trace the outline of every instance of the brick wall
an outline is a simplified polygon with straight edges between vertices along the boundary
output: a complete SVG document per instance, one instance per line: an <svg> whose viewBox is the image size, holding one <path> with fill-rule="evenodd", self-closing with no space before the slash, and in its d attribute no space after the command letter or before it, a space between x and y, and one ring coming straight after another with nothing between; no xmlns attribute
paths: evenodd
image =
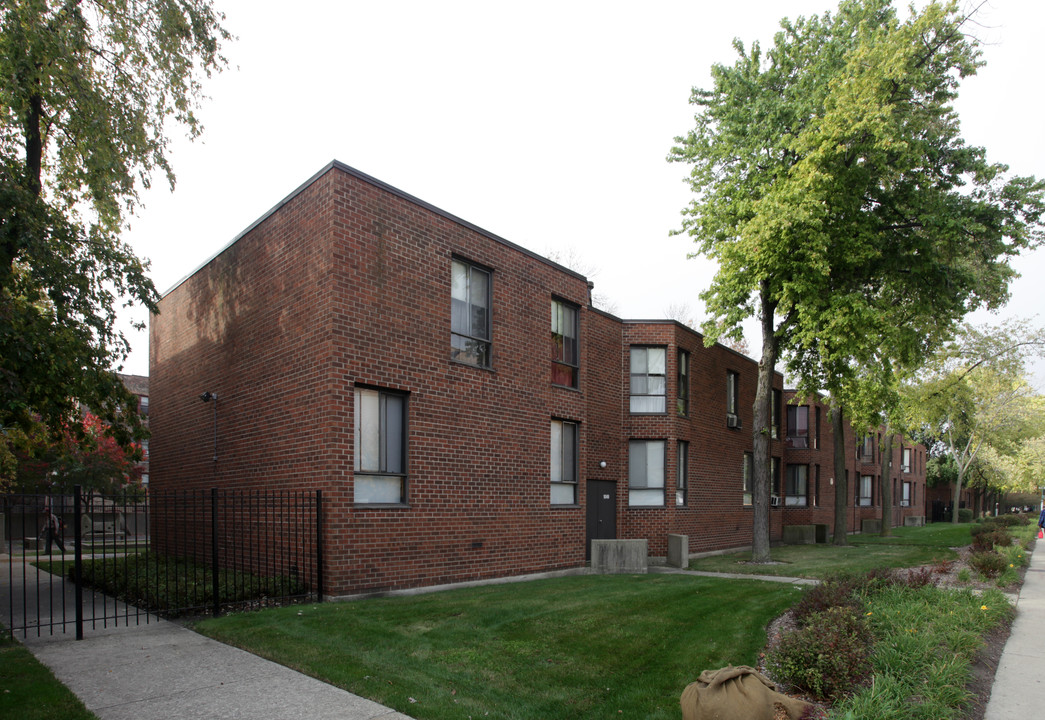
<svg viewBox="0 0 1045 720"><path fill-rule="evenodd" d="M687 534L691 553L751 544L751 508L742 503L743 454L751 450L757 362L719 345L707 349L700 334L672 321L624 321L589 307L587 279L336 162L312 178L162 299L151 329L151 471L153 488L303 488L324 490L326 592L337 596L575 567L585 563L587 480L615 483L617 538L648 538L651 556L664 556L668 533ZM357 386L395 391L407 396L408 434L407 503L379 507L354 502L354 391ZM451 263L455 257L489 269L492 278L491 367L480 368L450 360ZM629 410L629 349L633 344L666 347L667 413L636 415ZM580 369L577 389L552 385L549 316L553 297L579 307ZM629 439L662 439L667 446L663 505L634 508L628 498ZM550 424L553 419L576 422L579 428L577 504L550 504ZM771 510L771 537L778 539L785 523L818 521L832 516L830 426L824 413L820 506ZM675 505L676 451L679 440L689 442L689 490L685 505ZM676 413L678 351L690 354L689 413ZM738 372L740 429L726 428L726 371ZM790 456L780 435L770 449L781 462L818 462L814 455ZM199 399L204 391L218 394L216 403ZM853 511L853 527L859 527L859 516L876 510Z"/></svg>
<svg viewBox="0 0 1045 720"><path fill-rule="evenodd" d="M310 183L165 297L153 325L152 373L154 385L153 446L154 487L234 486L323 488L327 513L326 575L331 594L389 589L576 566L584 562L583 504L553 508L549 501L549 428L552 417L587 425L585 397L589 367L582 363L578 390L551 386L549 308L553 296L579 305L581 328L588 323L586 279L336 166ZM408 504L376 508L353 504L353 392L356 384L407 392L409 425ZM492 270L492 368L482 369L450 361L450 269L452 257L464 258ZM197 398L205 390L217 393L218 462L213 462L213 406ZM579 467L587 467L586 444L581 441Z"/></svg>

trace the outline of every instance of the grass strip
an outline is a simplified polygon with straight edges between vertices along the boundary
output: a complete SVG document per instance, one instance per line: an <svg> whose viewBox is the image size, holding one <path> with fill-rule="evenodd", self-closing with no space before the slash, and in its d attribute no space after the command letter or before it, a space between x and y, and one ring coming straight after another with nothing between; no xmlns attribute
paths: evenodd
<svg viewBox="0 0 1045 720"><path fill-rule="evenodd" d="M836 704L829 715L832 720L946 720L962 717L969 699L967 687L975 654L983 645L983 637L1001 625L1011 621L1014 610L1000 591L990 590L978 595L969 590L948 590L929 585L921 588L894 586L875 593L868 601L868 615L876 640L872 657L875 682Z"/></svg>
<svg viewBox="0 0 1045 720"><path fill-rule="evenodd" d="M772 548L772 564L752 564L750 551L699 558L690 562L690 569L711 572L813 578L821 578L841 572L864 573L877 568L898 568L932 564L955 559L958 553L948 547L934 545L873 543L869 544L851 544L845 546L823 545L788 545Z"/></svg>
<svg viewBox="0 0 1045 720"><path fill-rule="evenodd" d="M24 720L98 720L97 716L88 710L76 696L54 677L49 669L40 663L25 647L8 637L0 640L0 717Z"/></svg>
<svg viewBox="0 0 1045 720"><path fill-rule="evenodd" d="M667 575L584 576L456 590L425 595L273 609L199 621L196 631L289 666L422 720L479 717L520 718L560 717L602 719L610 717L678 718L680 692L704 670L740 664L754 665L765 642L765 626L799 598L799 590L786 584Z"/></svg>

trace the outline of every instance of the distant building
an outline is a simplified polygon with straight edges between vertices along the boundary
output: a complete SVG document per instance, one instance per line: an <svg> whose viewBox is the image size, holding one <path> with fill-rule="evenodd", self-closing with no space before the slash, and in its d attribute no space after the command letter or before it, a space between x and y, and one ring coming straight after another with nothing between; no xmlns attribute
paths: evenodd
<svg viewBox="0 0 1045 720"><path fill-rule="evenodd" d="M149 376L118 374L125 387L138 398L138 410L143 419L145 426L149 428ZM149 468L149 439L142 440L142 459L136 464L141 471L142 486L148 487L150 479Z"/></svg>

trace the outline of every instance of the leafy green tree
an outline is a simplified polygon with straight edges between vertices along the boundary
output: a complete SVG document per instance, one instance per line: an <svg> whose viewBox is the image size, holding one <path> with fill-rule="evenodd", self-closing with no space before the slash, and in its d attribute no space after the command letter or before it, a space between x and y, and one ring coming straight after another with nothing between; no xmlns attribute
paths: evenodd
<svg viewBox="0 0 1045 720"><path fill-rule="evenodd" d="M1045 434L1040 434L1025 441L1016 454L1009 459L1009 471L1010 483L1007 489L1011 491L1022 492L1032 492L1036 494L1045 488Z"/></svg>
<svg viewBox="0 0 1045 720"><path fill-rule="evenodd" d="M1014 321L996 327L978 328L967 326L961 335L938 354L924 372L921 382L910 390L916 420L921 426L923 435L934 440L929 449L936 455L945 456L953 463L954 473L952 482L953 510L952 522L958 522L958 507L963 485L983 454L990 449L1002 456L1017 457L1025 443L1040 435L1045 414L1045 399L1035 393L1023 375L1026 357L1045 351L1045 331L1030 329L1025 322Z"/></svg>
<svg viewBox="0 0 1045 720"><path fill-rule="evenodd" d="M932 456L927 459L926 466L926 483L928 487L938 487L953 484L956 480L958 471L954 458L948 455L942 456Z"/></svg>
<svg viewBox="0 0 1045 720"><path fill-rule="evenodd" d="M103 417L114 436L127 445L144 431L134 412L134 399L111 370L125 360L129 345L115 323L119 306L139 302L155 312L157 295L144 264L118 236L139 204L138 188L149 187L154 172L163 174L173 188L174 176L166 156L171 127L183 126L192 137L202 130L193 112L201 98L201 79L226 65L219 48L229 37L208 0L63 0L11 0L0 5L0 265L0 427L29 425L36 416L55 431L74 418L80 402Z"/></svg>
<svg viewBox="0 0 1045 720"><path fill-rule="evenodd" d="M976 41L965 35L956 3L933 2L901 21L888 0L845 0L834 14L782 22L769 52L734 41L739 58L733 66L714 65L712 90L694 89L690 102L699 107L695 129L677 141L668 159L693 165L688 181L696 197L683 212L682 230L693 236L701 252L720 266L712 285L702 294L710 319L704 327L707 342L739 334L742 321L754 315L761 324L762 348L754 413L754 560L769 561L769 413L772 373L783 356L802 396L823 389L830 394L836 431L844 426L844 409L857 427L870 426L897 397L896 368L913 367L952 332L956 322L972 309L1003 304L1013 272L1007 258L1040 240L1044 185L1031 178L1004 178L1005 166L987 163L984 149L965 145L952 104L961 78L974 73L980 61ZM836 542L846 542L844 504L848 497L844 453L836 453Z"/></svg>

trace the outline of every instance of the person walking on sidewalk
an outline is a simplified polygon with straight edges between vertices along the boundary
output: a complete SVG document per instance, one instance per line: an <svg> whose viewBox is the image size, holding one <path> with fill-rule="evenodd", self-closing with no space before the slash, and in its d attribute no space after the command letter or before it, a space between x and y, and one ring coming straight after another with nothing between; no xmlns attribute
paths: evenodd
<svg viewBox="0 0 1045 720"><path fill-rule="evenodd" d="M1045 529L1045 506L1043 506L1038 520L1039 534L1039 538L1041 538Z"/></svg>
<svg viewBox="0 0 1045 720"><path fill-rule="evenodd" d="M61 527L60 523L56 515L52 512L49 502L44 505L45 525L43 531L46 541L46 552L49 556L52 551L52 543L57 544L63 554L66 552L62 536Z"/></svg>

